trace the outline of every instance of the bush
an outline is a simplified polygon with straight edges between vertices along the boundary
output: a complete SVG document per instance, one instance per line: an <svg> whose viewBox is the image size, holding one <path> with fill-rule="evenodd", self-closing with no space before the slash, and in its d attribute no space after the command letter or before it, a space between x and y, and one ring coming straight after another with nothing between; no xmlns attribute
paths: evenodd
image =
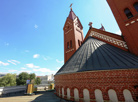
<svg viewBox="0 0 138 102"><path fill-rule="evenodd" d="M16 74L8 74L10 73L7 74L1 78L0 79L0 87L11 86L16 86Z"/></svg>

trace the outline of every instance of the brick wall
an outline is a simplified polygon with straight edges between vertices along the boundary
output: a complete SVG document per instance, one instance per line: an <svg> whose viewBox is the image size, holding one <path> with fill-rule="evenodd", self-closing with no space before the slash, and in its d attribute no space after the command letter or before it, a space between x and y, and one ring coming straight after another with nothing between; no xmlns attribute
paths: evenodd
<svg viewBox="0 0 138 102"><path fill-rule="evenodd" d="M117 22L124 37L125 41L126 41L130 52L136 55L138 55L138 44L137 40L138 38L137 34L138 30L137 27L138 29L138 20L137 22L138 17L138 13L134 7L134 5L133 7L134 3L138 2L138 0L127 0L127 3L126 0L107 0L108 3L112 11ZM129 19L127 17L125 13L124 12L124 11L127 7L130 10L133 15L133 17Z"/></svg>
<svg viewBox="0 0 138 102"><path fill-rule="evenodd" d="M55 86L57 93L59 93L59 89L60 87L60 92L62 95L62 88L64 88L64 93L65 97L64 97L66 100L67 96L67 88L69 88L71 92L71 100L74 100L74 88L77 88L79 92L79 94L80 102L83 100L83 89L87 89L89 90L91 102L95 102L95 96L94 91L95 89L99 89L102 91L103 99L108 101L109 100L108 91L110 89L112 89L116 91L117 95L119 101L123 101L125 100L123 95L123 91L124 89L128 89L131 93L134 100L136 101L136 96L138 96L138 90L134 88L134 85L138 85L138 69L127 69L125 70L112 70L102 71L98 71L82 72L69 74L55 75Z"/></svg>

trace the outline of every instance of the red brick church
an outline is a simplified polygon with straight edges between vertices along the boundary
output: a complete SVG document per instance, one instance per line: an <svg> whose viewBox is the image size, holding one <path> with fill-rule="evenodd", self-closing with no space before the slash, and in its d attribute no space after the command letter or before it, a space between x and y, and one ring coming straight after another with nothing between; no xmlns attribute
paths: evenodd
<svg viewBox="0 0 138 102"><path fill-rule="evenodd" d="M103 26L99 29L93 28L90 22L90 28L85 37L85 39L83 35L83 27L79 19L75 14L71 8L69 15L66 20L63 30L64 30L64 61L65 63L58 71L55 76L55 84L56 94L60 97L77 102L130 102L134 102L138 101L138 0L107 0L108 3L121 30L122 34L121 36L105 31Z"/></svg>

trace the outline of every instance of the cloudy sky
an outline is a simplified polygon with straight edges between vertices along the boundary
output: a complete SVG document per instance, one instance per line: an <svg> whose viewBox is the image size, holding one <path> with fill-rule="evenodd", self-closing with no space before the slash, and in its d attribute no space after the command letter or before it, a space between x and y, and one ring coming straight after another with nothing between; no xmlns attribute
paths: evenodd
<svg viewBox="0 0 138 102"><path fill-rule="evenodd" d="M63 36L63 27L66 19L69 13L70 9L69 7L72 2L73 4L73 10L80 20L83 26L84 37L87 33L88 29L88 23L93 21L93 27L98 28L103 24L106 30L107 31L120 34L120 31L111 11L106 1L107 0L1 0L0 3L0 73L16 73L18 74L22 72L35 73L40 76L40 75L44 75L55 74L58 69L64 64L64 59Z"/></svg>

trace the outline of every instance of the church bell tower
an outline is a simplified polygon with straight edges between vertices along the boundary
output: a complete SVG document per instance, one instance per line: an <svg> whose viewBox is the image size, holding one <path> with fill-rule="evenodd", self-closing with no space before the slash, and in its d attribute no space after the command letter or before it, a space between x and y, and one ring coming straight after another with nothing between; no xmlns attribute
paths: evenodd
<svg viewBox="0 0 138 102"><path fill-rule="evenodd" d="M69 15L66 20L63 30L64 30L64 63L66 63L70 57L74 54L79 47L79 45L80 47L82 43L84 38L83 33L83 27L79 19L75 14L72 9L71 7Z"/></svg>
<svg viewBox="0 0 138 102"><path fill-rule="evenodd" d="M122 34L128 46L129 51L134 54L138 56L138 0L107 0L108 3L111 9L118 24L122 32Z"/></svg>

